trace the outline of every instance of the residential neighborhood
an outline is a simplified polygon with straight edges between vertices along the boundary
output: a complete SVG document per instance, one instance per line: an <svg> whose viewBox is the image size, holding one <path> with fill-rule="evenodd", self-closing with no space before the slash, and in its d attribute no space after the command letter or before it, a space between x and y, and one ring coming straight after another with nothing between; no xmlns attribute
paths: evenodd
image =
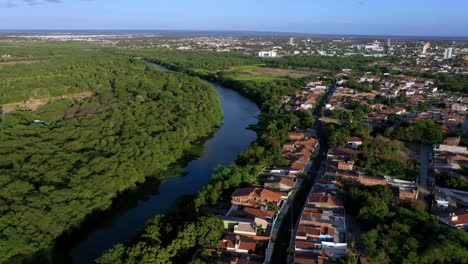
<svg viewBox="0 0 468 264"><path fill-rule="evenodd" d="M297 131L289 133L289 140L283 146L283 155L290 163L289 167L277 167L265 168L258 181L261 185L236 189L231 195L231 207L226 214L218 217L224 222L226 233L218 247L222 251L225 258L230 259L231 263L240 263L234 261L245 261L241 263L264 263L270 261L265 259L271 249L271 238L275 236L281 222L289 207L289 201L294 198L295 192L301 185L304 176L311 165L311 159L319 145L318 140L311 136L311 131Z"/></svg>

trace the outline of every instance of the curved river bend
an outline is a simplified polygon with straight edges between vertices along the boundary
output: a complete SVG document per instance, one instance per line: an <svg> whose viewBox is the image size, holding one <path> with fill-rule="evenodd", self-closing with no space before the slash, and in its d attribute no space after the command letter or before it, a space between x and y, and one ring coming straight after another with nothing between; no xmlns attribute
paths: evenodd
<svg viewBox="0 0 468 264"><path fill-rule="evenodd" d="M112 248L115 244L130 242L144 226L147 221L157 214L165 212L174 203L176 199L184 195L197 193L209 180L214 168L220 165L229 165L233 164L239 153L246 149L257 137L253 131L245 129L250 125L257 122L256 116L260 113L258 107L252 102L235 91L213 83L206 82L215 88L221 99L224 122L220 129L208 140L203 145L205 150L202 156L191 161L182 171L185 176L175 175L162 183L158 184L150 180L141 186L127 198L125 193L117 200L111 214L102 216L90 226L85 225L76 241L60 254L67 255L61 257L61 262L70 262L78 264L91 263L106 250ZM167 69L158 65L154 65L162 70L166 71Z"/></svg>

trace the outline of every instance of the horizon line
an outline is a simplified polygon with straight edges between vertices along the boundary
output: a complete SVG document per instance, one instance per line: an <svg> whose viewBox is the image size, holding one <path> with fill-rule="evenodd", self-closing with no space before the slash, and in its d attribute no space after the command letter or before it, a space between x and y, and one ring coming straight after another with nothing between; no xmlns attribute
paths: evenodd
<svg viewBox="0 0 468 264"><path fill-rule="evenodd" d="M245 30L223 29L212 30L206 29L0 29L0 33L35 33L42 32L44 33L74 31L87 31L91 32L102 31L103 33L108 32L129 32L133 31L148 32L170 32L199 33L204 32L221 33L225 32L238 33L254 33L273 34L305 36L327 36L331 37L335 36L358 37L391 37L430 38L428 37L437 38L464 38L468 39L468 35L432 35L426 34L422 35L404 34L399 35L397 34L381 34L383 33L372 34L339 33L315 33L299 32L277 31L255 30Z"/></svg>

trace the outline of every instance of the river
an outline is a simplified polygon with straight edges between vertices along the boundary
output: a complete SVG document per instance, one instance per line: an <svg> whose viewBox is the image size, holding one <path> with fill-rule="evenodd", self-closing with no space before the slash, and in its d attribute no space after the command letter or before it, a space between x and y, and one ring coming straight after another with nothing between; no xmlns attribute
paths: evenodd
<svg viewBox="0 0 468 264"><path fill-rule="evenodd" d="M206 82L215 88L221 100L223 112L223 124L217 132L203 144L204 150L203 155L191 161L182 170L182 175L175 175L160 184L150 180L130 193L128 197L124 194L116 200L116 205L112 208L110 213L104 214L90 224L86 224L76 236L76 241L60 250L61 262L70 262L78 264L91 263L106 250L111 248L116 244L130 242L144 226L147 221L157 214L165 212L174 203L176 199L184 195L197 193L209 180L214 168L220 165L229 165L233 164L238 154L247 148L256 139L256 135L253 131L245 129L250 125L256 123L259 110L255 104L235 91L213 83ZM167 71L163 66L155 65L162 70Z"/></svg>

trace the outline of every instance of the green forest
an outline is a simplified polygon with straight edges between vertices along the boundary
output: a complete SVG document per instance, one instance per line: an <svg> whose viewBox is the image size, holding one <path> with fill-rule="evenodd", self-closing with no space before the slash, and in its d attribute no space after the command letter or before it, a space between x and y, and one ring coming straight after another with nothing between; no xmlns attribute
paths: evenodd
<svg viewBox="0 0 468 264"><path fill-rule="evenodd" d="M394 206L392 191L386 186L381 187L346 187L346 204L347 212L356 217L364 233L360 236L356 237L360 251L371 263L468 263L468 253L466 249L468 245L468 234L463 231L452 229L442 224L427 212L425 210Z"/></svg>
<svg viewBox="0 0 468 264"><path fill-rule="evenodd" d="M25 99L21 95L36 91L31 87L48 87L50 79L50 92L57 88L59 95L70 90L64 89L70 85L77 89L85 88L93 92L93 96L85 99L63 99L41 106L35 111L19 110L0 117L0 262L5 262L13 257L26 256L50 247L57 237L80 226L83 220L95 211L108 209L118 194L134 187L149 177L155 177L179 159L189 150L194 142L212 133L222 123L222 113L219 99L215 91L199 79L178 73L162 72L142 61L109 52L105 49L89 46L50 44L25 44L5 52L29 58L49 60L43 63L1 65L2 95L11 95L6 101ZM62 75L63 79L51 77L42 78L43 74L54 76ZM74 54L81 52L86 55L78 58ZM69 68L70 72L62 71L62 67ZM86 56L87 48L93 51ZM17 90L18 94L11 93L11 89ZM4 70L10 66L9 72Z"/></svg>

